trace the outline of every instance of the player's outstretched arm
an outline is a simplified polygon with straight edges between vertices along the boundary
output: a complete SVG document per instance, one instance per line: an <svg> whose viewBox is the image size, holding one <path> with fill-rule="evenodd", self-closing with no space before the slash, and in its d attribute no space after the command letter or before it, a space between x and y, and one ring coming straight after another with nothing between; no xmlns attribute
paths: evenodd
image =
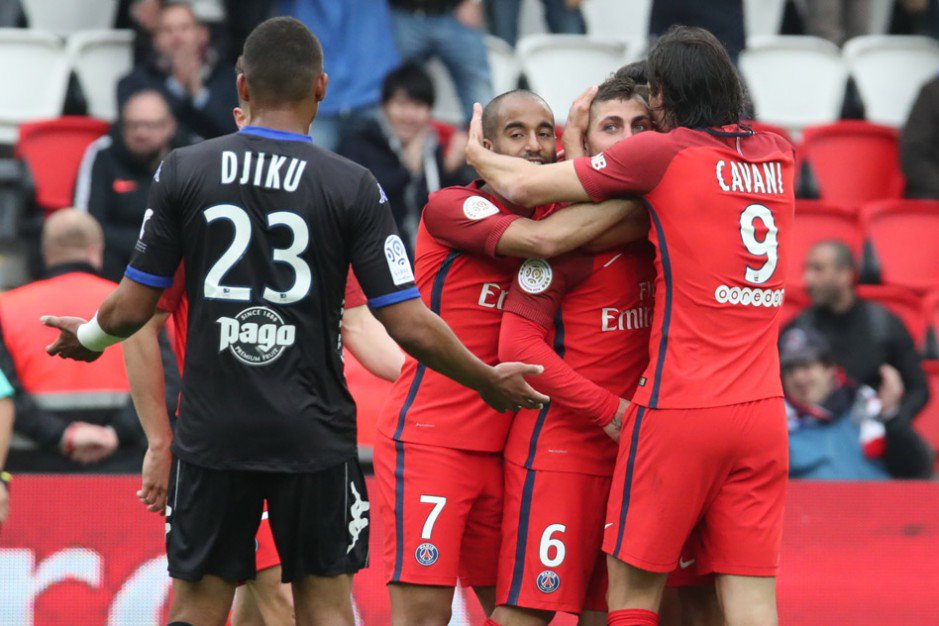
<svg viewBox="0 0 939 626"><path fill-rule="evenodd" d="M170 446L173 438L166 406L164 374L158 335L170 314L163 311L158 312L137 332L124 342L123 352L132 399L148 442L148 447L143 463L140 489L136 495L149 511L162 513L165 508L171 462Z"/></svg>
<svg viewBox="0 0 939 626"><path fill-rule="evenodd" d="M613 440L618 441L623 416L630 402L618 397L577 372L548 345L548 329L535 322L520 315L507 311L503 314L499 345L499 359L540 362L546 370L532 382L534 387L552 398L552 403L561 404L576 410L605 431Z"/></svg>
<svg viewBox="0 0 939 626"><path fill-rule="evenodd" d="M389 381L397 380L404 362L404 355L398 345L392 340L384 326L374 317L366 305L362 305L345 309L343 316L341 332L343 344L368 371L374 375Z"/></svg>
<svg viewBox="0 0 939 626"><path fill-rule="evenodd" d="M392 338L410 354L424 365L478 392L484 401L499 412L523 408L536 408L550 399L532 388L523 377L541 374L543 368L539 365L529 365L521 363L502 363L493 367L482 362L465 347L442 319L433 313L417 298L375 310L375 315L388 331Z"/></svg>
<svg viewBox="0 0 939 626"><path fill-rule="evenodd" d="M499 255L526 258L550 258L581 247L602 237L601 251L643 239L647 234L649 226L647 211L642 204L635 200L615 199L596 204L590 202L575 204L557 211L543 220L518 219L512 222L500 238L496 250Z"/></svg>
<svg viewBox="0 0 939 626"><path fill-rule="evenodd" d="M591 200L575 172L573 161L542 165L536 165L520 158L497 154L484 148L481 117L483 108L476 102L469 132L469 138L465 153L467 161L494 190L509 201L520 206L533 207L556 202L586 202Z"/></svg>
<svg viewBox="0 0 939 626"><path fill-rule="evenodd" d="M138 283L125 277L114 291L105 299L94 318L90 321L75 317L42 316L41 323L60 330L60 334L54 343L46 347L47 354L80 361L95 361L106 347L122 341L140 329L152 316L163 290Z"/></svg>

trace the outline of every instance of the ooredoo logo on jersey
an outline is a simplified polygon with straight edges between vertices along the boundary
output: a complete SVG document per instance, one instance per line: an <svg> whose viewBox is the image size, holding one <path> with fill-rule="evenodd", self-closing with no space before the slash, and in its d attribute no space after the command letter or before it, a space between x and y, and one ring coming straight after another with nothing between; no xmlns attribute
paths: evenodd
<svg viewBox="0 0 939 626"><path fill-rule="evenodd" d="M266 307L255 306L244 310L233 318L221 317L216 321L220 326L220 335L219 352L227 349L239 360L248 365L257 366L269 364L278 358L287 348L295 343L296 335L296 327L286 323L278 313Z"/></svg>

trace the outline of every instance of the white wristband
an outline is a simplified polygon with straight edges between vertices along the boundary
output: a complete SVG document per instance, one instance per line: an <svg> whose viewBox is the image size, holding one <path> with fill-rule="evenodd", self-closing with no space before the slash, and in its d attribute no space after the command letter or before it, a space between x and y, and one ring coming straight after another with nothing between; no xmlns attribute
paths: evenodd
<svg viewBox="0 0 939 626"><path fill-rule="evenodd" d="M89 321L79 326L76 335L80 344L89 350L97 352L101 352L111 345L121 342L123 338L107 334L100 326L97 320L97 312L94 317Z"/></svg>

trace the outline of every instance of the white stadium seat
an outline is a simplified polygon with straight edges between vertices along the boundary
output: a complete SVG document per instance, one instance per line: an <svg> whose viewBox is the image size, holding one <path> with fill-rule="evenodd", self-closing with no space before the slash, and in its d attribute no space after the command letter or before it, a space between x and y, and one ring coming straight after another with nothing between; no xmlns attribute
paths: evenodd
<svg viewBox="0 0 939 626"><path fill-rule="evenodd" d="M779 35L783 19L786 0L744 0L744 25L747 38L754 37Z"/></svg>
<svg viewBox="0 0 939 626"><path fill-rule="evenodd" d="M628 61L637 60L646 49L650 26L652 0L584 0L581 8L587 27L587 33L592 37L615 40L623 40L631 42Z"/></svg>
<svg viewBox="0 0 939 626"><path fill-rule="evenodd" d="M747 49L740 54L739 66L749 90L758 120L785 127L796 132L807 126L829 123L839 119L843 104L848 75L848 71L837 46L821 38L802 36L769 36L750 38Z"/></svg>
<svg viewBox="0 0 939 626"><path fill-rule="evenodd" d="M21 0L30 28L41 30L64 36L83 30L101 30L113 27L118 6L118 0Z"/></svg>
<svg viewBox="0 0 939 626"><path fill-rule="evenodd" d="M897 127L902 127L922 86L939 73L939 42L928 37L875 35L854 38L844 44L843 56L865 104L866 118L872 122Z"/></svg>
<svg viewBox="0 0 939 626"><path fill-rule="evenodd" d="M600 83L623 64L627 54L627 43L596 39L590 36L572 35L533 35L518 41L517 51L525 75L532 90L544 97L553 110L557 122L563 124L569 109L575 98L591 85Z"/></svg>
<svg viewBox="0 0 939 626"><path fill-rule="evenodd" d="M0 32L0 73L8 87L0 91L0 143L11 144L16 142L18 124L24 121L57 117L61 114L66 94L70 67L67 55L60 39L53 34L26 29L2 28Z"/></svg>
<svg viewBox="0 0 939 626"><path fill-rule="evenodd" d="M886 34L889 30L894 7L896 0L868 0L869 4L868 10L870 15L869 30L870 34Z"/></svg>
<svg viewBox="0 0 939 626"><path fill-rule="evenodd" d="M75 71L88 104L88 115L109 121L115 120L118 116L116 97L118 80L132 70L133 62L133 45L134 33L129 30L109 30L104 31L88 31L72 34L67 41L67 50L72 66Z"/></svg>
<svg viewBox="0 0 939 626"><path fill-rule="evenodd" d="M513 48L502 39L489 35L485 35L485 42L492 80L493 93L497 95L516 88L518 83L521 69Z"/></svg>

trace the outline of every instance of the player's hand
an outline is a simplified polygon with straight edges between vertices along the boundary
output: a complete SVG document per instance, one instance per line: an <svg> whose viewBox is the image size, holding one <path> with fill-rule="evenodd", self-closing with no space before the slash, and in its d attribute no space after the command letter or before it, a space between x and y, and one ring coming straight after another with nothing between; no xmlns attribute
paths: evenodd
<svg viewBox="0 0 939 626"><path fill-rule="evenodd" d="M566 159L570 160L585 155L584 138L588 129L590 108L598 90L598 86L594 85L585 90L573 103L569 111L562 139Z"/></svg>
<svg viewBox="0 0 939 626"><path fill-rule="evenodd" d="M137 491L137 497L146 507L148 511L156 513L165 514L165 508L167 499L169 476L172 460L171 449L167 446L162 448L148 447L143 463L141 477L141 489Z"/></svg>
<svg viewBox="0 0 939 626"><path fill-rule="evenodd" d="M78 361L89 362L95 361L103 353L90 350L80 344L77 337L77 328L87 321L77 317L66 317L44 316L39 319L44 325L61 330L60 334L54 343L46 347L46 352L52 356L57 356Z"/></svg>
<svg viewBox="0 0 939 626"><path fill-rule="evenodd" d="M483 144L482 113L482 105L478 103L474 103L473 108L473 112L468 131L468 137L465 150L465 157L467 162L470 166L477 167L480 158L485 156L486 150Z"/></svg>
<svg viewBox="0 0 939 626"><path fill-rule="evenodd" d="M619 404L617 411L612 421L603 427L603 431L615 442L619 442L622 426L623 419L626 411L629 406L629 401L621 398Z"/></svg>
<svg viewBox="0 0 939 626"><path fill-rule="evenodd" d="M481 398L490 406L498 412L517 411L523 408L539 408L551 399L536 391L526 382L524 377L539 375L545 370L541 365L532 365L516 362L499 363L492 370L493 376L489 384L479 391Z"/></svg>

